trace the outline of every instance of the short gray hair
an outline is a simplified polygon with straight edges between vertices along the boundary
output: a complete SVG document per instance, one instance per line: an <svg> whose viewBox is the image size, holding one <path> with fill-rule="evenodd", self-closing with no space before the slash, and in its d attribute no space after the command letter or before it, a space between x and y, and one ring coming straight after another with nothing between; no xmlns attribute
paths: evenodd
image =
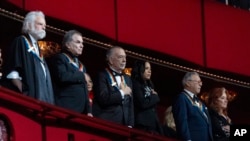
<svg viewBox="0 0 250 141"><path fill-rule="evenodd" d="M71 40L72 42L72 36L76 34L82 36L82 35L79 31L75 30L70 30L66 32L63 38L62 43L62 49L66 49L66 43L70 42Z"/></svg>
<svg viewBox="0 0 250 141"><path fill-rule="evenodd" d="M110 48L109 48L106 53L106 60L109 64L109 60L112 56L115 49L120 49L124 50L122 47L118 46L114 46Z"/></svg>
<svg viewBox="0 0 250 141"><path fill-rule="evenodd" d="M192 76L194 75L198 75L198 76L200 75L196 72L187 72L184 76L182 80L182 84L185 88L187 81L190 81Z"/></svg>
<svg viewBox="0 0 250 141"><path fill-rule="evenodd" d="M45 16L43 12L41 11L32 11L28 13L27 13L24 19L22 29L22 33L27 34L31 31L30 25L33 24L34 24L36 17L40 16L44 18L45 18Z"/></svg>

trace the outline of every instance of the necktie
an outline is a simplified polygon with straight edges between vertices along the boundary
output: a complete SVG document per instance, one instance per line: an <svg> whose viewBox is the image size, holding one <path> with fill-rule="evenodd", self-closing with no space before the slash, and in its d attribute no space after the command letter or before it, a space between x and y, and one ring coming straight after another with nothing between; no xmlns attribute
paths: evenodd
<svg viewBox="0 0 250 141"><path fill-rule="evenodd" d="M79 66L79 64L77 56L76 58L75 56L74 61L77 66L78 68Z"/></svg>
<svg viewBox="0 0 250 141"><path fill-rule="evenodd" d="M193 96L193 100L197 105L201 111L203 111L203 107L201 102L197 96Z"/></svg>
<svg viewBox="0 0 250 141"><path fill-rule="evenodd" d="M198 97L196 96L193 97L194 102L198 104L199 109L202 111L203 115L207 118L207 116L204 110L203 104L202 103Z"/></svg>
<svg viewBox="0 0 250 141"><path fill-rule="evenodd" d="M194 102L198 102L199 104L199 98L197 96L193 96L193 100Z"/></svg>

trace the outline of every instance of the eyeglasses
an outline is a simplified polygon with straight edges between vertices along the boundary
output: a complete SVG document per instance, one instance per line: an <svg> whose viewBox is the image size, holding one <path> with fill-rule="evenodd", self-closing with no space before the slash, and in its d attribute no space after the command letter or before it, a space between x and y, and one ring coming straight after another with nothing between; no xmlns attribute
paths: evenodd
<svg viewBox="0 0 250 141"><path fill-rule="evenodd" d="M204 83L200 80L187 80L190 81L201 84Z"/></svg>
<svg viewBox="0 0 250 141"><path fill-rule="evenodd" d="M78 44L83 44L83 42L78 40L75 41L75 40L70 41Z"/></svg>

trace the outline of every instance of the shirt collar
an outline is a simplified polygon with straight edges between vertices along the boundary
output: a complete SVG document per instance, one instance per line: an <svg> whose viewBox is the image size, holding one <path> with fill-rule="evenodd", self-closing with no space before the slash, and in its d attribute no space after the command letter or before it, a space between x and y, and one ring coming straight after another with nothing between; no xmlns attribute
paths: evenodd
<svg viewBox="0 0 250 141"><path fill-rule="evenodd" d="M186 89L183 90L192 98L194 97L194 94L188 90Z"/></svg>
<svg viewBox="0 0 250 141"><path fill-rule="evenodd" d="M118 73L119 74L123 73L122 72L118 72L110 66L109 68L114 72Z"/></svg>
<svg viewBox="0 0 250 141"><path fill-rule="evenodd" d="M35 44L37 42L33 36L29 34L28 34L31 40L32 44Z"/></svg>
<svg viewBox="0 0 250 141"><path fill-rule="evenodd" d="M74 55L68 50L64 50L61 52L65 53L71 57L73 59L78 57Z"/></svg>

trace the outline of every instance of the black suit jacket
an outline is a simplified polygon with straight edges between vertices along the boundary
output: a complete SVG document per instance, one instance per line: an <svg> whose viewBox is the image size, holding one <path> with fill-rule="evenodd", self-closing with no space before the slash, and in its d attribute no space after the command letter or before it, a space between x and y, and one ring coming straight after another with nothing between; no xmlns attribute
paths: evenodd
<svg viewBox="0 0 250 141"><path fill-rule="evenodd" d="M110 76L106 70L102 71L104 72L100 72L94 85L94 90L93 111L93 115L100 118L128 126L134 126L134 118L133 101L133 97L131 96L125 96L124 99L122 97L118 87L114 85L111 84ZM131 80L129 76L124 74L124 78L127 86L128 85L132 90L132 84Z"/></svg>
<svg viewBox="0 0 250 141"><path fill-rule="evenodd" d="M58 106L75 111L81 113L87 113L91 112L90 109L89 100L88 96L86 83L84 75L84 72L81 71L73 65L70 61L68 57L72 57L71 53L67 53L67 57L64 53L60 53L49 59L49 64L53 82L55 97L55 101Z"/></svg>
<svg viewBox="0 0 250 141"><path fill-rule="evenodd" d="M155 109L157 104L160 100L158 95L152 94L151 93L147 96L146 97L145 85L142 84L135 80L131 82L133 82L133 93L134 97L135 115L135 127L142 128L145 130L158 133L163 134L162 128L161 128L156 109Z"/></svg>
<svg viewBox="0 0 250 141"><path fill-rule="evenodd" d="M177 133L179 137L183 140L202 141L211 141L213 140L211 123L209 115L207 109L203 103L203 105L206 116L203 113L192 101L189 97L187 93L184 91L183 92L179 94L173 106L173 114L176 126Z"/></svg>

